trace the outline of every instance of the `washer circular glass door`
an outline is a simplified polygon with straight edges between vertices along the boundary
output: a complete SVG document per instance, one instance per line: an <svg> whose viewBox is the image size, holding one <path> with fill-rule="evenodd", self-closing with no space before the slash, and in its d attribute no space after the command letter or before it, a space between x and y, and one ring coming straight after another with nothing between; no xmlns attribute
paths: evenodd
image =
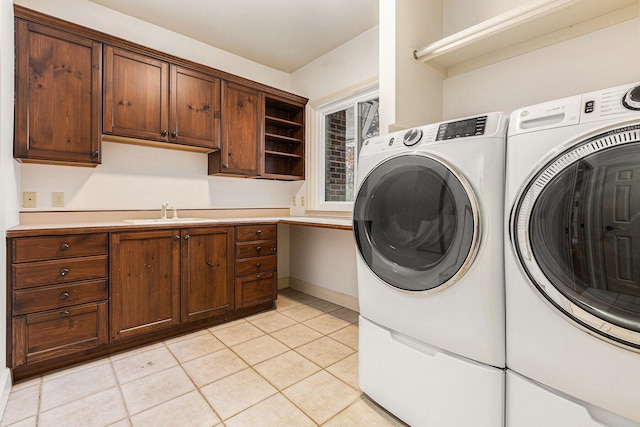
<svg viewBox="0 0 640 427"><path fill-rule="evenodd" d="M640 349L640 124L607 131L573 144L546 164L530 179L518 198L511 215L511 238L517 256L536 289L561 312L592 332L615 342Z"/></svg>
<svg viewBox="0 0 640 427"><path fill-rule="evenodd" d="M354 206L353 229L359 253L373 273L393 287L407 291L432 292L443 289L453 283L466 271L473 260L477 251L480 231L477 201L467 181L451 166L433 156L418 154L395 156L381 163L368 174L360 187Z"/></svg>

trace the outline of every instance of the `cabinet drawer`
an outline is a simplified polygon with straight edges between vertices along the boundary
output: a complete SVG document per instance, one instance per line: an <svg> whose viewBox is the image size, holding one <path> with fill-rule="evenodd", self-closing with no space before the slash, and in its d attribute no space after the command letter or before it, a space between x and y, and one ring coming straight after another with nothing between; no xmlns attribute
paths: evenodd
<svg viewBox="0 0 640 427"><path fill-rule="evenodd" d="M260 224L262 225L240 226L236 226L236 241L240 242L244 241L265 240L271 240L277 238L277 224Z"/></svg>
<svg viewBox="0 0 640 427"><path fill-rule="evenodd" d="M13 315L19 315L71 306L79 304L109 299L108 298L108 280L101 280L82 282L71 284L47 286L34 289L18 290L13 292Z"/></svg>
<svg viewBox="0 0 640 427"><path fill-rule="evenodd" d="M275 300L277 291L276 273L271 272L252 275L236 279L235 294L236 308L242 308L257 305L266 302Z"/></svg>
<svg viewBox="0 0 640 427"><path fill-rule="evenodd" d="M265 256L263 257L257 257L244 260L240 260L236 262L236 276L239 276L249 274L256 274L262 272L273 271L277 270L277 256Z"/></svg>
<svg viewBox="0 0 640 427"><path fill-rule="evenodd" d="M18 263L32 261L37 261L95 255L106 255L108 252L108 241L106 233L97 233L96 234L68 235L17 238L13 240L13 262Z"/></svg>
<svg viewBox="0 0 640 427"><path fill-rule="evenodd" d="M13 285L14 289L28 288L42 285L64 283L89 279L107 277L108 265L106 254L105 256L99 256L29 263L17 264L12 264L13 278Z"/></svg>
<svg viewBox="0 0 640 427"><path fill-rule="evenodd" d="M263 256L276 255L277 251L277 240L269 240L267 241L262 241L243 243L236 243L236 259L258 257Z"/></svg>
<svg viewBox="0 0 640 427"><path fill-rule="evenodd" d="M12 366L14 367L28 363L32 363L67 355L96 347L108 341L108 327L107 302L80 305L63 309L17 317L13 319L13 355Z"/></svg>

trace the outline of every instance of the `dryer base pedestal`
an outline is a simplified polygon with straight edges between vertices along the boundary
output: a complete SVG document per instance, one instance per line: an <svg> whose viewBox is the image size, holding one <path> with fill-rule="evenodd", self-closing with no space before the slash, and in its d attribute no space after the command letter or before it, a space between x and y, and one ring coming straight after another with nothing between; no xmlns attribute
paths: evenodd
<svg viewBox="0 0 640 427"><path fill-rule="evenodd" d="M640 424L594 406L534 382L508 369L506 375L507 392L506 421L508 426L529 427L537 427L541 426L554 427L602 427L606 426L619 427L636 427Z"/></svg>
<svg viewBox="0 0 640 427"><path fill-rule="evenodd" d="M505 378L504 370L442 352L435 348L379 326L361 316L359 322L359 387L372 399L402 420L414 427L427 426L457 426L498 427L504 425Z"/></svg>

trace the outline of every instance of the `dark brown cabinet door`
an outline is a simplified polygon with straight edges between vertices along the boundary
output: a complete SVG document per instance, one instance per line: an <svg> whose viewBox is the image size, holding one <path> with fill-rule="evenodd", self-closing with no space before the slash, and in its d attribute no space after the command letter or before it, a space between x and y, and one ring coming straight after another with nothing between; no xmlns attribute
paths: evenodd
<svg viewBox="0 0 640 427"><path fill-rule="evenodd" d="M47 27L16 19L16 60L15 133L14 156L20 161L72 164L94 166L100 163L100 127L102 83L101 74L101 47L100 43Z"/></svg>
<svg viewBox="0 0 640 427"><path fill-rule="evenodd" d="M233 237L231 229L227 227L214 228L186 229L182 231L182 248L181 252L182 274L181 290L182 294L182 321L186 322L219 315L234 308L233 295L233 275L232 271L233 261Z"/></svg>
<svg viewBox="0 0 640 427"><path fill-rule="evenodd" d="M195 71L183 67L171 66L171 124L170 135L171 141L180 144L216 149L220 148L219 134L220 130L220 80L210 75Z"/></svg>
<svg viewBox="0 0 640 427"><path fill-rule="evenodd" d="M111 270L111 335L112 339L123 339L170 327L180 323L180 230L157 230L136 232L116 233L112 235Z"/></svg>
<svg viewBox="0 0 640 427"><path fill-rule="evenodd" d="M168 142L170 137L169 120L169 64L153 58L105 45L104 52L104 106L103 129L104 133L118 136Z"/></svg>
<svg viewBox="0 0 640 427"><path fill-rule="evenodd" d="M259 164L262 129L261 125L262 109L260 101L260 95L258 91L245 86L230 82L222 82L222 145L220 153L211 153L209 159L209 174L227 174L232 175L255 176L259 175Z"/></svg>

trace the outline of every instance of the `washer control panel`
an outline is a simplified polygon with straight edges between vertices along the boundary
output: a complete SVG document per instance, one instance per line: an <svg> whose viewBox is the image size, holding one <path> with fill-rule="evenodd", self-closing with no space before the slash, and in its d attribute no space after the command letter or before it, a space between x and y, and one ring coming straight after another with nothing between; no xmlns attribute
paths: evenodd
<svg viewBox="0 0 640 427"><path fill-rule="evenodd" d="M359 150L359 157L405 149L419 149L434 144L440 144L449 142L453 143L462 138L503 138L506 125L506 116L499 112L490 112L482 115L462 118L445 122L435 123L366 139Z"/></svg>
<svg viewBox="0 0 640 427"><path fill-rule="evenodd" d="M450 122L440 124L436 140L438 141L473 136L479 136L484 134L487 120L487 116L478 117Z"/></svg>

